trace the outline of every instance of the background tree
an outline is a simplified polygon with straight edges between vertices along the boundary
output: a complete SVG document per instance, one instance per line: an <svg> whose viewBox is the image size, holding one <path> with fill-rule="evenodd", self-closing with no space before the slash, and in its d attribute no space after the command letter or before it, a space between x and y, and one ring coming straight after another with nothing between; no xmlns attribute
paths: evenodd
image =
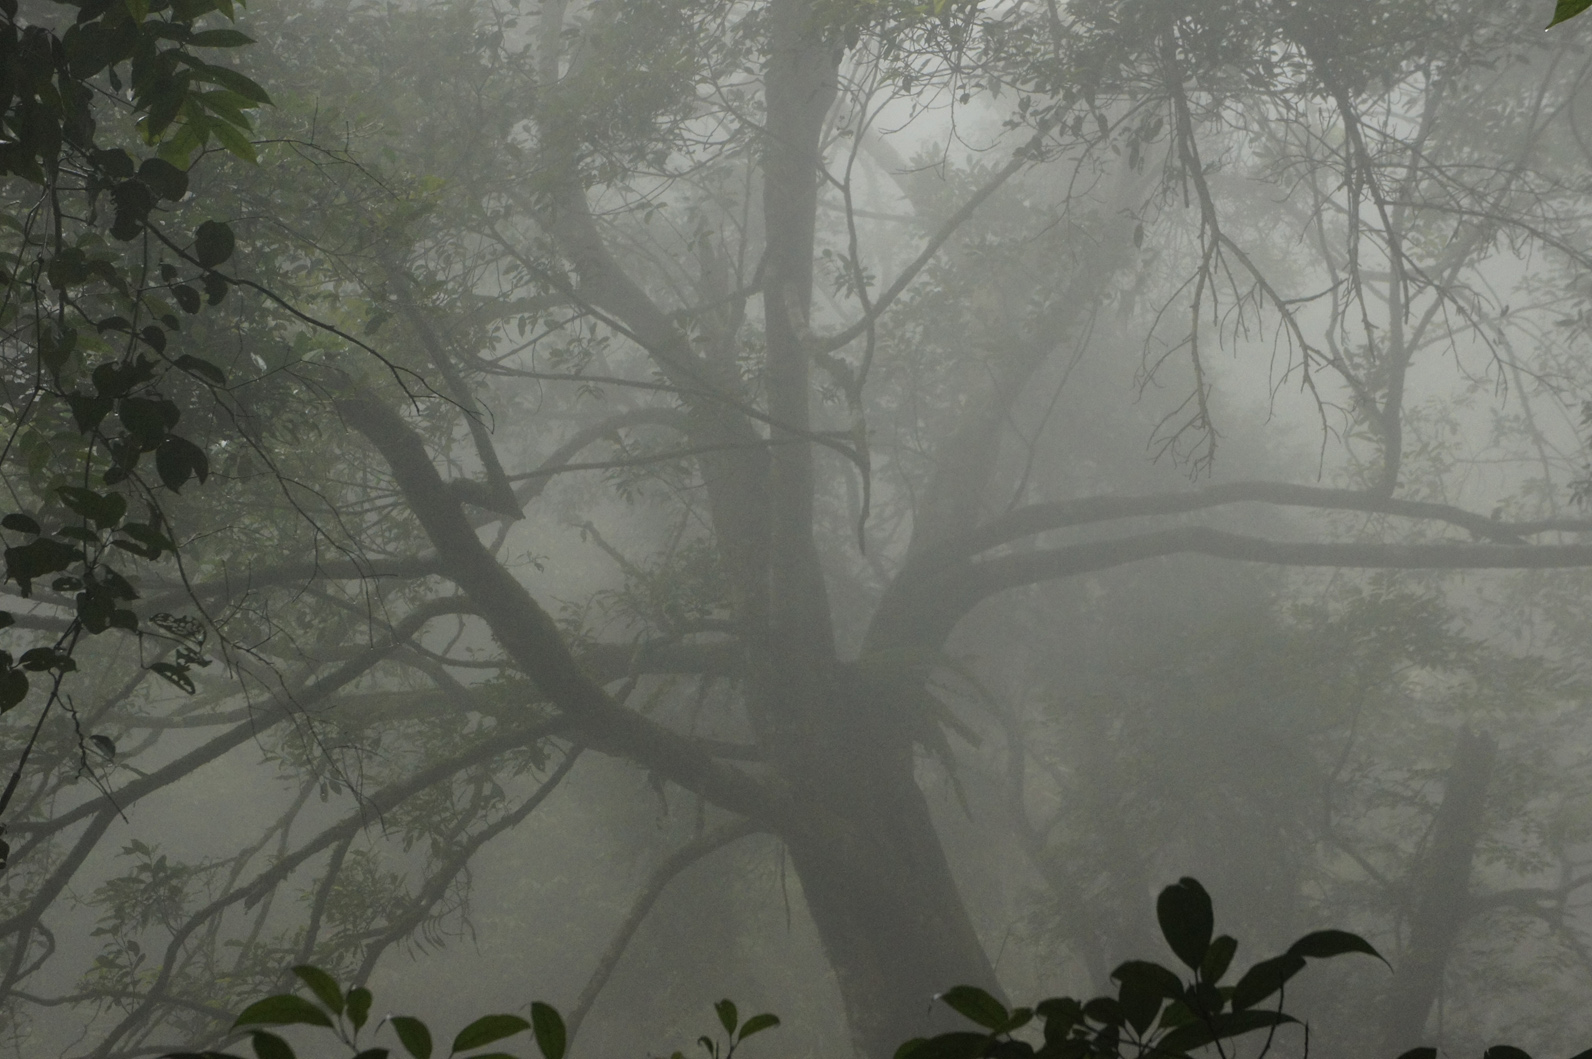
<svg viewBox="0 0 1592 1059"><path fill-rule="evenodd" d="M62 1006L87 1012L91 1054L122 1055L201 1037L290 963L316 959L363 983L394 945L435 946L470 923L471 878L496 861L550 953L594 952L597 973L569 1004L578 1049L614 1040L585 1016L637 937L650 964L759 975L792 1025L835 999L801 983L828 962L852 1040L873 1055L925 1030L925 998L956 982L990 987L1056 973L1101 978L1144 932L1130 911L1201 849L1245 851L1229 872L1265 938L1299 932L1295 919L1353 907L1390 935L1415 913L1420 833L1435 817L1461 723L1445 680L1513 719L1522 697L1574 714L1579 582L1357 575L1356 570L1577 569L1592 559L1567 495L1577 471L1586 190L1575 114L1586 66L1566 36L1545 41L1517 9L1472 3L1348 5L842 5L771 2L281 9L250 21L277 105L259 166L196 186L235 226L253 281L380 351L386 363L264 300L243 301L209 339L245 371L233 420L204 442L224 489L169 504L184 571L144 575L141 607L192 597L234 653L231 680L200 674L193 699L167 699L109 651L84 662L78 726L114 742L110 795L83 791L81 741L67 720L41 729L37 774L18 795L4 985L19 1051L38 1051ZM612 872L568 898L552 866L611 848L641 864L634 905ZM1009 968L1001 933L1037 906L1074 964L1020 939L1030 971ZM1552 944L1576 951L1579 839L1567 831L1556 852L1568 873ZM715 870L648 942L644 922L676 876L711 853ZM1499 848L1496 893L1533 892L1550 862ZM1237 761L1188 764L1188 738L1221 723ZM1409 739L1351 740L1358 694ZM188 834L132 839L122 817L182 819ZM1503 834L1531 819L1524 794L1495 808ZM779 939L783 908L806 908L808 941ZM182 799L237 806L199 829ZM58 636L67 616L38 605L27 628ZM1240 770L1232 790L1200 785L1263 757L1290 767ZM1563 761L1542 763L1543 790L1576 782ZM1283 691L1300 694L1292 728L1268 712ZM1569 965L1535 996L1586 988ZM546 955L534 973L568 978L568 959ZM1223 635L1193 625L1244 609ZM1302 772L1323 792L1279 797ZM71 894L101 918L78 932Z"/></svg>

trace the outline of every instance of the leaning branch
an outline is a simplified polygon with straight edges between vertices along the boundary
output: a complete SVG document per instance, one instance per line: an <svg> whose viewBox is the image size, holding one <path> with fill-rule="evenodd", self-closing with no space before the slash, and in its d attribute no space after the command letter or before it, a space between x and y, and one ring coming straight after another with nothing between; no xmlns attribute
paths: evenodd
<svg viewBox="0 0 1592 1059"><path fill-rule="evenodd" d="M1460 570L1548 569L1592 566L1592 544L1544 545L1459 544L1390 545L1371 543L1282 542L1204 527L1182 527L1109 541L1090 542L975 562L959 580L979 599L1008 588L1115 567L1150 558L1184 554L1284 566L1375 569L1437 569Z"/></svg>
<svg viewBox="0 0 1592 1059"><path fill-rule="evenodd" d="M1222 484L1184 493L1131 496L1101 496L1021 507L943 545L923 559L938 562L971 558L990 549L1043 532L1115 520L1178 514L1238 503L1254 503L1389 515L1403 518L1442 522L1465 530L1480 540L1513 545L1525 544L1525 537L1546 532L1592 532L1592 520L1547 520L1517 523L1503 522L1447 504L1398 499L1360 491L1258 481Z"/></svg>
<svg viewBox="0 0 1592 1059"><path fill-rule="evenodd" d="M715 759L685 737L616 703L579 662L550 616L482 544L460 506L439 475L421 441L400 416L367 394L338 404L342 417L372 443L389 465L398 486L438 554L444 573L468 595L516 667L532 679L551 703L577 725L584 740L596 751L631 760L733 812L768 822L797 823L789 806L771 788L744 772Z"/></svg>

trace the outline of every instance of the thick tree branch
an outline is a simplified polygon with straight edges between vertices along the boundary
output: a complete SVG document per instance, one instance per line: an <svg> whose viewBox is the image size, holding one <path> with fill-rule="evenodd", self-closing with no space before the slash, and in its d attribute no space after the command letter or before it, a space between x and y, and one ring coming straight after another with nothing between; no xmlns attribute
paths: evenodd
<svg viewBox="0 0 1592 1059"><path fill-rule="evenodd" d="M1592 544L1540 545L1469 544L1389 544L1279 541L1191 525L1103 541L1092 541L937 567L922 566L914 578L900 577L883 599L867 638L866 652L943 642L960 619L985 599L1008 589L1112 568L1148 559L1184 554L1285 566L1379 569L1438 569L1459 570L1550 569L1592 566Z"/></svg>
<svg viewBox="0 0 1592 1059"><path fill-rule="evenodd" d="M1114 520L1179 514L1236 503L1254 503L1392 515L1403 518L1444 522L1465 530L1479 539L1508 544L1523 544L1526 536L1552 531L1575 532L1592 531L1592 520L1549 520L1508 524L1447 504L1398 499L1361 491L1258 481L1221 484L1185 493L1132 496L1100 496L1021 507L935 549L930 557L937 563L972 557L989 549L1042 532Z"/></svg>
<svg viewBox="0 0 1592 1059"><path fill-rule="evenodd" d="M467 594L517 667L533 679L550 701L576 724L593 750L629 759L731 811L767 821L794 822L788 804L768 786L741 771L716 760L682 736L627 709L612 700L565 643L552 618L486 549L433 465L419 437L397 415L369 394L339 403L339 412L379 450L442 561L444 573Z"/></svg>

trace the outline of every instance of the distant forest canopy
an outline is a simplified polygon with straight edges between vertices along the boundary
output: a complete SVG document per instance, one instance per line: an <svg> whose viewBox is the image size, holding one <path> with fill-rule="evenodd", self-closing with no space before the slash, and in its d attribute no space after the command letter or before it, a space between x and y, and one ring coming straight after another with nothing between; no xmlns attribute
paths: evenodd
<svg viewBox="0 0 1592 1059"><path fill-rule="evenodd" d="M1523 0L1191 0L453 0L449 3L0 0L0 357L4 380L0 698L0 1053L127 1059L226 1040L235 1014L312 965L335 977L339 1018L372 989L440 1022L547 1000L573 1053L641 1049L700 1030L694 1014L725 994L781 1015L783 1050L886 1059L903 1042L1015 1018L1002 997L1107 994L1153 1020L1175 1010L1163 976L1122 967L1184 953L1152 909L1167 879L1204 879L1253 958L1327 926L1353 930L1389 962L1384 974L1334 960L1286 995L1326 1057L1515 1045L1565 1055L1592 1042L1592 651L1592 360L1592 56L1578 22L1542 33L1540 4Z"/></svg>

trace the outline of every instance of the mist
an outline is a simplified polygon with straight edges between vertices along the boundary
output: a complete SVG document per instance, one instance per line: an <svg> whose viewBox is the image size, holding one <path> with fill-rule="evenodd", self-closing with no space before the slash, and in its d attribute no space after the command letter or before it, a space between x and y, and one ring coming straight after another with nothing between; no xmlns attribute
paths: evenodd
<svg viewBox="0 0 1592 1059"><path fill-rule="evenodd" d="M877 1059L985 1056L1062 1057L1069 1026L1117 1057L1231 1004L1221 1033L1155 1054L1363 1056L1579 1054L1592 1039L1592 54L1581 18L1546 31L1548 0L994 0L255 0L3 0L0 81L0 354L6 565L0 663L0 1056L112 1059L223 1051L281 1059L236 1016L262 997L296 991L353 1027L297 965L376 998L347 1048L305 1024L273 1030L302 1056L419 1054L384 1015L424 1018L440 1046L479 1015L557 1010L573 1057L725 1054L752 1014L779 1016L736 1055ZM1245 968L1292 952L1281 979L1246 1000ZM555 1059L542 1022L494 1048ZM1103 996L1063 1027L1062 1007L1045 998ZM1208 892L1217 936L1189 923Z"/></svg>

